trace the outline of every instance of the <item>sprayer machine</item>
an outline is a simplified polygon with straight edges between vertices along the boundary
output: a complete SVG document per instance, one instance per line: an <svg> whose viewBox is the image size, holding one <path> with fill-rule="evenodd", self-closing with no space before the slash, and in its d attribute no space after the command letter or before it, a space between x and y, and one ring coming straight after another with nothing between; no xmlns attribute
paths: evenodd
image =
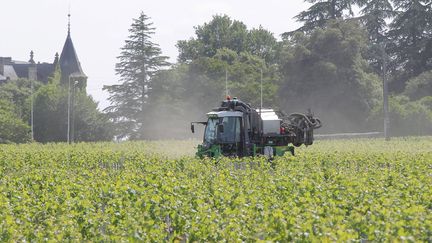
<svg viewBox="0 0 432 243"><path fill-rule="evenodd" d="M269 158L276 156L281 156L288 152L294 155L294 147L298 147L302 145L312 145L314 139L313 135L314 129L318 129L322 126L321 121L313 115L309 110L307 114L296 113L287 115L283 112L271 109L257 108L252 108L251 105L241 101L236 98L232 99L228 96L221 104L220 106L207 114L208 120L205 122L191 122L191 132L195 133L195 124L200 124L205 126L203 142L198 148L196 155L199 157L211 157L216 158L221 156L240 157L263 155Z"/></svg>

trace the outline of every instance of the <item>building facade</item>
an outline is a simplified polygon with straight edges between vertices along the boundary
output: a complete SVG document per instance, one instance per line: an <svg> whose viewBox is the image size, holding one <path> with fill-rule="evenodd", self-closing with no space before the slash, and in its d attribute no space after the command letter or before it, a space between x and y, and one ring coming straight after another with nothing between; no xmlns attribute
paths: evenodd
<svg viewBox="0 0 432 243"><path fill-rule="evenodd" d="M54 61L51 63L44 62L42 63L34 61L34 52L30 51L30 59L27 61L19 61L15 60L10 57L0 57L0 83L22 78L25 79L42 81L45 85L58 67L61 72L61 84L67 84L72 81L81 88L85 89L87 82L87 77L83 71L73 44L70 32L70 23L69 25L66 40L59 58L58 52L55 54Z"/></svg>

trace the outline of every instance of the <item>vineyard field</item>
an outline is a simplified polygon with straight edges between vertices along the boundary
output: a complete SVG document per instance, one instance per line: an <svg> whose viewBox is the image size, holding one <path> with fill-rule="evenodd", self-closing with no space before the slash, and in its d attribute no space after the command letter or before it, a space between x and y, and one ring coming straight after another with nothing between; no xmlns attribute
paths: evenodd
<svg viewBox="0 0 432 243"><path fill-rule="evenodd" d="M275 159L271 164L265 158L225 158L217 160L194 158L194 148L199 141L173 141L105 143L0 145L0 241L136 241L272 241L432 241L432 137L427 137L396 138L389 142L377 139L318 141L312 146L297 148L295 156L287 155Z"/></svg>

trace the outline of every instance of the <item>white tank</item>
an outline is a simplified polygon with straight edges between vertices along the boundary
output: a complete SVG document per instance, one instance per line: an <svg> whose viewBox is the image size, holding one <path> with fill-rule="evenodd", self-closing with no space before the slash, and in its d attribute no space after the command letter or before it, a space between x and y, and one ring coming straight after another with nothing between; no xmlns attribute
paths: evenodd
<svg viewBox="0 0 432 243"><path fill-rule="evenodd" d="M261 118L263 122L263 134L265 135L280 134L280 128L281 120L277 115L273 109L261 109ZM260 109L257 109L257 112L260 113Z"/></svg>

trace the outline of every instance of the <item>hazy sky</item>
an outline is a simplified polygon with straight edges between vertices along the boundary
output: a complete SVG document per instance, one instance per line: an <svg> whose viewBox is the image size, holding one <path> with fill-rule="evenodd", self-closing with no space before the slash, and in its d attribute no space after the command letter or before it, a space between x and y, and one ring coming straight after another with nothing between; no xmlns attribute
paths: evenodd
<svg viewBox="0 0 432 243"><path fill-rule="evenodd" d="M35 62L52 62L56 52L61 52L67 33L67 15L70 7L71 16L71 35L84 72L88 77L87 92L93 96L95 100L100 102L99 107L106 107L108 94L102 91L102 86L116 83L118 78L115 74L114 67L121 49L128 34L128 30L132 22L132 18L137 18L142 11L151 18L157 28L153 41L159 44L165 56L169 56L171 62L175 62L178 54L175 44L179 40L188 39L194 35L194 26L200 25L211 20L212 16L218 14L227 14L232 18L243 22L250 28L257 27L261 25L278 36L282 33L296 28L300 25L293 20L294 16L310 5L300 0L268 0L264 1L252 0L163 0L125 0L119 1L91 0L2 0L0 19L0 56L6 57L10 56L15 60L27 61L31 50L35 51Z"/></svg>

